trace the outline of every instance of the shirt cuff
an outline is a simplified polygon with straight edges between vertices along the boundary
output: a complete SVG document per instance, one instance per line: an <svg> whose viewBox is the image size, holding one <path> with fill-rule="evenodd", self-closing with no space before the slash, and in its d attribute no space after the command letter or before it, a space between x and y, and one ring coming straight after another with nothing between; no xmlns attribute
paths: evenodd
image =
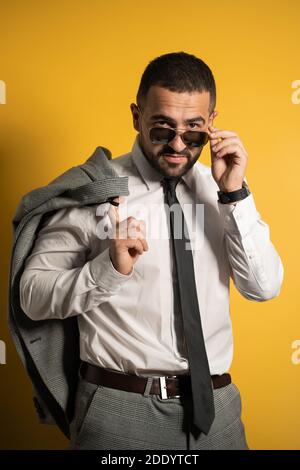
<svg viewBox="0 0 300 470"><path fill-rule="evenodd" d="M236 205L232 204L223 204L218 201L219 212L221 216L224 220L224 227L226 232L233 233L239 233L243 237L247 235L251 230L253 226L260 218L260 214L257 212L253 196L251 193L249 196L242 200L237 202Z"/></svg>
<svg viewBox="0 0 300 470"><path fill-rule="evenodd" d="M90 262L90 270L91 276L95 284L96 285L108 291L116 291L133 276L134 270L134 266L130 273L126 275L119 272L115 269L111 261L109 254L109 248L107 248Z"/></svg>

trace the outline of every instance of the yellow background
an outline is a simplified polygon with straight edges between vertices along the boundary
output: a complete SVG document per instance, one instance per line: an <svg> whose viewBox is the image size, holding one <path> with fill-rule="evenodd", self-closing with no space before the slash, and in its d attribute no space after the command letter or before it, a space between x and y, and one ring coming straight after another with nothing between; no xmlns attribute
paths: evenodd
<svg viewBox="0 0 300 470"><path fill-rule="evenodd" d="M35 187L43 185L71 166L82 163L99 144L108 147L115 156L130 151L135 134L132 127L129 105L134 101L141 74L149 61L160 54L182 50L199 56L211 66L217 82L218 94L216 126L238 132L250 154L247 178L261 216L270 226L272 239L285 265L285 280L280 297L265 303L249 302L233 290L231 307L234 331L235 353L231 373L242 394L243 414L250 449L300 449L299 417L300 366L292 363L292 342L300 338L299 305L299 197L300 147L299 140L300 106L292 103L292 81L300 79L299 60L300 51L299 30L300 0L272 1L257 0L173 1L97 0L28 1L2 0L0 6L0 80L6 81L7 103L0 106L1 206L1 309L0 338L7 343L7 365L0 365L0 449L66 448L67 441L56 428L38 425L31 399L31 387L8 334L6 321L7 301L7 275L12 235L10 226L13 213L22 195ZM200 159L209 165L209 148Z"/></svg>

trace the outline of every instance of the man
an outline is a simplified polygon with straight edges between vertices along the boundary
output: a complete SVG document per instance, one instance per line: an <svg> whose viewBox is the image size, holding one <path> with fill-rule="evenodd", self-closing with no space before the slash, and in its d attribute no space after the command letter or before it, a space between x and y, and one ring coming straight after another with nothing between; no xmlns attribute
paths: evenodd
<svg viewBox="0 0 300 470"><path fill-rule="evenodd" d="M240 293L249 300L264 301L279 295L283 274L282 264L269 238L268 226L261 220L245 180L248 155L237 133L214 128L216 93L212 72L204 62L192 55L181 52L160 56L149 64L143 74L137 96L137 104L131 104L134 127L138 133L131 152L113 160L112 164L119 175L129 175L129 198L115 200L121 205L99 213L92 206L60 210L43 224L20 282L21 307L31 319L62 318L77 315L80 334L80 355L82 362L70 448L83 449L248 449L241 414L241 401L239 391L228 373L232 358L232 335L229 311L229 281L231 276ZM211 147L211 169L197 161L208 139Z"/></svg>

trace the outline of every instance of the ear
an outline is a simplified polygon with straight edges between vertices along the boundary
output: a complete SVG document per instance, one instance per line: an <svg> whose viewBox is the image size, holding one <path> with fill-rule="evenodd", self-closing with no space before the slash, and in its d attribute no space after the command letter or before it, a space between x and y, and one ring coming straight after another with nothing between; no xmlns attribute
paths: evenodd
<svg viewBox="0 0 300 470"><path fill-rule="evenodd" d="M132 103L130 106L131 111L133 120L133 126L136 131L140 132L140 128L139 117L140 115L138 107L137 108L136 104Z"/></svg>

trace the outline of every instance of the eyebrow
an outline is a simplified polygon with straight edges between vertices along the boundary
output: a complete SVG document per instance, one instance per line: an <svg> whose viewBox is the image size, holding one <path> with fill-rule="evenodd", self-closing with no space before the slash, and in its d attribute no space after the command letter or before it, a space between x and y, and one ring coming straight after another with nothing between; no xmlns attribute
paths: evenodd
<svg viewBox="0 0 300 470"><path fill-rule="evenodd" d="M176 121L172 118L166 115L162 114L156 114L150 117L151 120L157 120L161 119L162 120L167 121L176 125ZM188 119L187 119L183 122L186 124L197 121L201 121L204 125L205 123L205 119L201 116L196 116L196 117Z"/></svg>

